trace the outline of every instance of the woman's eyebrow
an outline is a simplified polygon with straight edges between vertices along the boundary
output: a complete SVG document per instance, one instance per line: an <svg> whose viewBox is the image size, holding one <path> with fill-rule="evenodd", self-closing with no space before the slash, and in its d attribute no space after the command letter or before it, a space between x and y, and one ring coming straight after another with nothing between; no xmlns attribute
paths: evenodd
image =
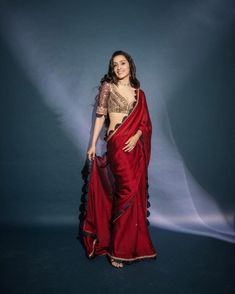
<svg viewBox="0 0 235 294"><path fill-rule="evenodd" d="M119 62L122 62L127 60L120 60ZM118 63L118 62L114 62L114 64Z"/></svg>

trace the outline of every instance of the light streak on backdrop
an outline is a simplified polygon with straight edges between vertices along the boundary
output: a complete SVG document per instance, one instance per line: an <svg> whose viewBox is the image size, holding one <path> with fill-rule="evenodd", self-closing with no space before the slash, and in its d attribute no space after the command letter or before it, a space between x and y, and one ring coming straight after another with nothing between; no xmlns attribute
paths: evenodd
<svg viewBox="0 0 235 294"><path fill-rule="evenodd" d="M171 22L166 26L160 46L151 46L148 52L152 50L157 66L137 65L137 72L145 72L146 80L144 88L147 97L153 125L152 152L149 170L149 190L151 206L150 223L154 226L171 230L214 237L223 240L235 243L235 234L232 224L234 220L233 213L224 215L212 197L197 182L187 168L179 151L172 134L165 101L187 77L184 70L175 77L169 69L174 61L177 68L177 53L184 47L184 39L189 37L190 31L185 28L192 28L202 44L190 60L189 68L192 72L203 60L209 52L210 42L215 41L221 36L214 34L218 25L226 30L232 20L228 19L218 23L211 11L221 11L224 1L201 1L194 7L192 3L184 4L185 8L179 5L175 17L186 10L188 12L187 16L178 28L176 34L171 34ZM43 15L43 21L33 15L32 10L16 9L3 6L1 18L3 26L2 33L6 42L34 85L40 92L46 104L54 112L59 115L59 119L63 128L77 147L85 156L90 136L90 130L92 109L91 105L97 92L94 88L107 68L108 59L113 51L120 48L120 44L108 45L107 38L112 37L105 35L106 41L104 46L103 40L98 43L89 39L87 45L80 30L78 23L84 19L71 20L78 25L75 30L76 34L59 33L56 18L52 21L50 26L44 25L44 21L49 19L49 15ZM48 215L39 215L34 217L37 222L57 222ZM174 49L175 59L169 63L168 58L171 53L171 42L175 44L176 35L178 39L178 49ZM199 18L203 22L208 23L207 30L196 26ZM98 142L97 154L102 154L105 146ZM138 65L138 53L129 45L129 53L136 52L134 58ZM85 52L89 46L92 58ZM147 26L142 28L142 33L148 30ZM63 25L70 27L60 19ZM95 53L98 60L93 60ZM70 48L63 45L70 44ZM68 223L71 216L67 216ZM91 30L87 27L87 33Z"/></svg>

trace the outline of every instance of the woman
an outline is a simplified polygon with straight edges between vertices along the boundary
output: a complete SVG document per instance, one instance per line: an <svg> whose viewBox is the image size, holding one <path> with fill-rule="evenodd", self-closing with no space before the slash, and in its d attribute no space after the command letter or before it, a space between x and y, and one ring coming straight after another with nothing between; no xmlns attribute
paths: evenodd
<svg viewBox="0 0 235 294"><path fill-rule="evenodd" d="M148 229L147 210L148 204L148 176L147 171L150 158L152 126L144 92L139 88L140 84L136 76L135 65L130 55L122 51L115 51L110 59L108 72L101 80L96 111L96 117L91 144L87 152L88 158L91 162L90 179L88 185L88 195L83 226L83 243L89 258L99 255L106 255L114 267L120 268L127 264L144 259L156 259L157 254L152 243ZM96 142L105 122L108 127L104 140L107 144L107 152L102 156L96 156Z"/></svg>

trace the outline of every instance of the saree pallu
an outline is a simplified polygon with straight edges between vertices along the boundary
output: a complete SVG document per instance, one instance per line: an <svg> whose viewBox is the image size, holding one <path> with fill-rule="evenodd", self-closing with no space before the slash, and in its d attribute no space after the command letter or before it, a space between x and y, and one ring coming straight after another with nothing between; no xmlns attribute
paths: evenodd
<svg viewBox="0 0 235 294"><path fill-rule="evenodd" d="M107 143L107 152L102 156L95 156L95 158L90 164L90 172L88 185L86 209L84 215L84 220L82 228L83 238L83 243L88 257L91 258L100 255L107 255L115 259L130 262L148 258L156 259L157 254L150 237L148 226L148 167L150 159L151 145L152 126L149 114L145 94L141 89L138 89L137 101L133 109L124 122L120 124L118 128L109 135L104 138ZM136 133L138 129L142 131L142 135L135 146L130 152L124 152L122 149L128 139Z"/></svg>

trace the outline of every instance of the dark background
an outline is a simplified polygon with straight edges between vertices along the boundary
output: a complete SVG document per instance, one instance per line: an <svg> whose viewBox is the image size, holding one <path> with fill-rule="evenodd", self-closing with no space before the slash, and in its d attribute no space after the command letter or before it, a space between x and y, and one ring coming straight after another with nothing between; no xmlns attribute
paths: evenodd
<svg viewBox="0 0 235 294"><path fill-rule="evenodd" d="M80 245L76 238L82 185L81 170L84 164L89 137L92 108L87 108L93 101L96 86L107 69L108 61L113 51L123 49L133 55L141 85L147 96L154 129L153 143L160 147L157 129L162 118L158 112L163 99L167 109L172 133L178 149L187 167L197 181L211 196L223 214L233 216L228 219L228 224L234 226L234 136L234 130L235 8L234 1L136 1L5 1L1 2L0 69L1 86L0 91L1 102L0 113L0 176L1 274L2 293L78 293L85 291L96 293L181 293L234 293L234 244L209 237L179 232L167 231L161 226L151 226L151 235L160 255L158 261L139 263L121 270L113 269L102 256L88 262ZM67 102L70 108L66 114L62 115L64 109ZM159 172L158 166L152 166L150 170Z"/></svg>

